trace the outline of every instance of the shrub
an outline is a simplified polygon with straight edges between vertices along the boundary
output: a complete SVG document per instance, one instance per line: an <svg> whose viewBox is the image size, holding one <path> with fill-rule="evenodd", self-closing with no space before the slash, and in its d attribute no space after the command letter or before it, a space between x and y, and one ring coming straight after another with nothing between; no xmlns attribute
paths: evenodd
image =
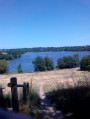
<svg viewBox="0 0 90 119"><path fill-rule="evenodd" d="M0 71L1 75L2 73L6 73L8 70L8 64L6 60L4 59L2 60L0 60Z"/></svg>
<svg viewBox="0 0 90 119"><path fill-rule="evenodd" d="M54 68L54 63L52 59L46 56L44 59L46 68L46 70L53 70Z"/></svg>
<svg viewBox="0 0 90 119"><path fill-rule="evenodd" d="M80 59L79 54L76 54L72 57L75 58L76 62L75 68L76 67L80 66Z"/></svg>
<svg viewBox="0 0 90 119"><path fill-rule="evenodd" d="M36 71L45 71L46 69L44 59L40 56L38 56L33 62L35 70Z"/></svg>
<svg viewBox="0 0 90 119"><path fill-rule="evenodd" d="M67 68L74 68L77 64L77 62L75 58L70 56L66 56L68 57L59 58L58 61L58 65L56 66L60 69Z"/></svg>
<svg viewBox="0 0 90 119"><path fill-rule="evenodd" d="M4 57L4 59L8 60L12 59L12 55L8 54L5 54Z"/></svg>
<svg viewBox="0 0 90 119"><path fill-rule="evenodd" d="M21 62L19 65L18 63L17 70L18 73L22 73L23 72L21 66Z"/></svg>
<svg viewBox="0 0 90 119"><path fill-rule="evenodd" d="M89 70L90 72L90 55L86 56L84 56L81 60L80 65L80 69L83 70Z"/></svg>
<svg viewBox="0 0 90 119"><path fill-rule="evenodd" d="M38 56L33 62L35 70L36 71L40 71L53 70L54 68L54 63L52 59L48 57L43 58L40 56Z"/></svg>
<svg viewBox="0 0 90 119"><path fill-rule="evenodd" d="M4 59L4 55L0 52L0 59Z"/></svg>

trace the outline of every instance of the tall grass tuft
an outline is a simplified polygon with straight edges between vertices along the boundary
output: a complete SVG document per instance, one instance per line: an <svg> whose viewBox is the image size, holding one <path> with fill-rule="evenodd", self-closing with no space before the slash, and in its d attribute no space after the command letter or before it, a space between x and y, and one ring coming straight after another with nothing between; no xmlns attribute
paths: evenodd
<svg viewBox="0 0 90 119"><path fill-rule="evenodd" d="M1 107L5 109L12 107L11 106L11 98L10 94L5 94L7 95L0 96L0 107Z"/></svg>
<svg viewBox="0 0 90 119"><path fill-rule="evenodd" d="M37 118L40 119L42 118L42 113L40 105L41 101L40 103L40 98L38 94L35 90L31 89L31 90L28 96L27 97L26 101L24 100L23 99L20 103L20 111L26 114L28 114L32 115Z"/></svg>

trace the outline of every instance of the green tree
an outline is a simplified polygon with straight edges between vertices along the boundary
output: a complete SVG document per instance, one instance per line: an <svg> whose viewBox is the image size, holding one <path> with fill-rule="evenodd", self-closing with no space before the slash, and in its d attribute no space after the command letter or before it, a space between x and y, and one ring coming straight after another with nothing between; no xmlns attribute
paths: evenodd
<svg viewBox="0 0 90 119"><path fill-rule="evenodd" d="M4 59L4 55L0 52L0 59Z"/></svg>
<svg viewBox="0 0 90 119"><path fill-rule="evenodd" d="M4 59L2 60L0 60L0 74L5 73L8 71L8 64L6 60Z"/></svg>
<svg viewBox="0 0 90 119"><path fill-rule="evenodd" d="M8 60L12 59L12 55L6 54L5 56L4 54L4 59Z"/></svg>
<svg viewBox="0 0 90 119"><path fill-rule="evenodd" d="M75 67L77 63L75 59L76 58L70 57L72 56L69 56L61 58L58 59L58 63L57 67L60 69L67 68L74 68Z"/></svg>
<svg viewBox="0 0 90 119"><path fill-rule="evenodd" d="M90 72L90 55L86 56L85 56L81 59L80 64L80 69L83 70L89 70Z"/></svg>
<svg viewBox="0 0 90 119"><path fill-rule="evenodd" d="M46 56L44 59L46 68L46 70L50 71L48 70L53 70L54 68L54 63L52 59Z"/></svg>
<svg viewBox="0 0 90 119"><path fill-rule="evenodd" d="M35 71L45 71L46 69L45 63L43 58L40 56L36 57L36 59L32 62L34 65Z"/></svg>
<svg viewBox="0 0 90 119"><path fill-rule="evenodd" d="M40 56L36 57L36 58L33 62L35 70L36 71L44 71L48 70L49 71L54 69L54 63L52 59L46 56L47 57L43 58Z"/></svg>
<svg viewBox="0 0 90 119"><path fill-rule="evenodd" d="M23 72L21 67L21 63L19 63L17 67L17 71L18 73L22 73Z"/></svg>

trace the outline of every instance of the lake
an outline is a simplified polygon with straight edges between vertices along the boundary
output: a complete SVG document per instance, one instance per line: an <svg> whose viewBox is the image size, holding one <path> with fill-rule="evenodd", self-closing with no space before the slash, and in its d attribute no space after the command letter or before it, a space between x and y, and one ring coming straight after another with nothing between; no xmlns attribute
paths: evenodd
<svg viewBox="0 0 90 119"><path fill-rule="evenodd" d="M34 71L34 68L32 62L37 56L42 56L43 57L47 56L53 59L53 60L56 66L57 64L57 59L60 58L64 57L65 56L73 56L75 54L79 54L80 58L81 58L86 55L90 55L90 52L30 52L22 54L20 58L10 60L9 63L9 72L16 72L16 68L19 63L21 63L22 68L24 72L27 72Z"/></svg>

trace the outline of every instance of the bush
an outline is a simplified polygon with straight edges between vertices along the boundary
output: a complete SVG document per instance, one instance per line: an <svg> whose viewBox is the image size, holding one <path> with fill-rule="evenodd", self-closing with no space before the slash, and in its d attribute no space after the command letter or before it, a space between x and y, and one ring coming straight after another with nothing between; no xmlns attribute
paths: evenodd
<svg viewBox="0 0 90 119"><path fill-rule="evenodd" d="M70 56L66 56L68 57L59 58L58 61L58 65L56 66L60 69L67 68L74 68L77 64L77 62L75 58Z"/></svg>
<svg viewBox="0 0 90 119"><path fill-rule="evenodd" d="M0 59L4 59L4 55L0 52Z"/></svg>
<svg viewBox="0 0 90 119"><path fill-rule="evenodd" d="M18 63L17 70L18 73L22 73L23 72L21 66L21 62L19 65Z"/></svg>
<svg viewBox="0 0 90 119"><path fill-rule="evenodd" d="M76 54L72 57L75 58L76 62L75 68L76 67L80 66L80 59L79 54Z"/></svg>
<svg viewBox="0 0 90 119"><path fill-rule="evenodd" d="M53 70L54 68L54 63L52 59L48 57L43 58L40 56L38 56L33 62L35 70L36 71L40 71Z"/></svg>
<svg viewBox="0 0 90 119"><path fill-rule="evenodd" d="M38 56L33 62L35 70L36 71L45 71L46 69L44 59L40 56Z"/></svg>
<svg viewBox="0 0 90 119"><path fill-rule="evenodd" d="M4 59L2 60L0 60L0 74L5 73L8 71L8 64L6 60Z"/></svg>
<svg viewBox="0 0 90 119"><path fill-rule="evenodd" d="M50 71L48 70L53 70L54 68L54 63L52 59L46 56L44 59L46 68L46 70Z"/></svg>
<svg viewBox="0 0 90 119"><path fill-rule="evenodd" d="M12 55L8 54L5 54L4 57L4 59L8 60L12 59Z"/></svg>
<svg viewBox="0 0 90 119"><path fill-rule="evenodd" d="M90 55L86 56L84 56L81 60L80 65L80 69L83 70L89 70L90 72Z"/></svg>

